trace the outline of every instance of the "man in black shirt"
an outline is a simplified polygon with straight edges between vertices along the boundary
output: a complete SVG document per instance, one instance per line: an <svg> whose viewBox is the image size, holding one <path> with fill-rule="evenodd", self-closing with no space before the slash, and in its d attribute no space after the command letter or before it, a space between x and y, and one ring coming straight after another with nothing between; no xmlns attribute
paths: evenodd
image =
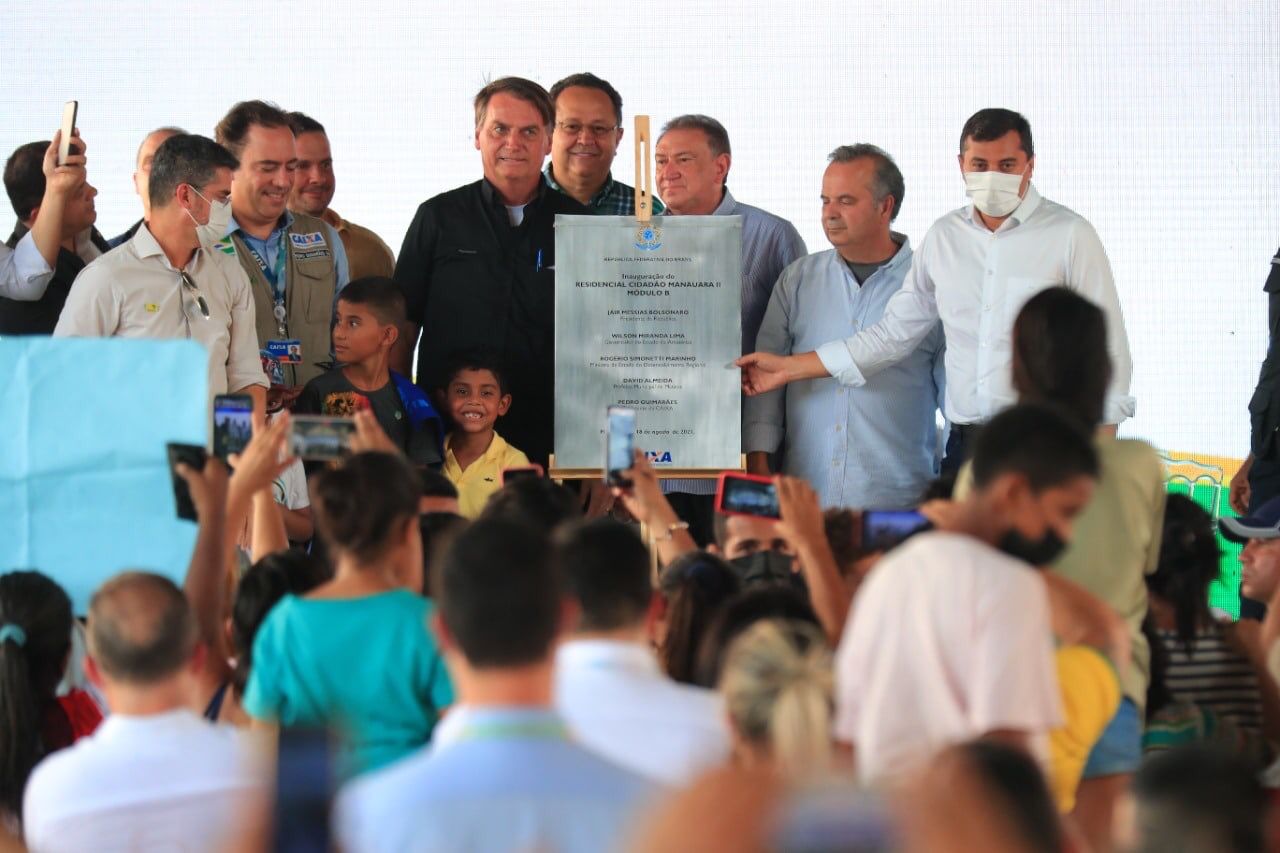
<svg viewBox="0 0 1280 853"><path fill-rule="evenodd" d="M1230 505L1240 515L1250 514L1263 504L1280 494L1280 249L1271 261L1270 273L1263 288L1268 297L1269 345L1249 408L1251 419L1251 446L1249 455L1230 482Z"/></svg>
<svg viewBox="0 0 1280 853"><path fill-rule="evenodd" d="M0 298L0 335L52 334L73 282L81 270L91 261L109 249L105 239L92 227L97 217L94 199L98 191L86 181L66 201L61 220L61 241L52 277L42 297L35 301L22 301ZM46 181L43 169L44 156L51 143L47 140L21 145L7 161L4 173L5 188L19 222L5 244L13 249L33 225L40 211L46 188Z"/></svg>
<svg viewBox="0 0 1280 853"><path fill-rule="evenodd" d="M537 82L506 76L485 86L475 97L476 145L482 156L483 179L437 196L421 204L405 237L394 276L406 297L409 318L392 361L393 368L408 375L411 352L421 333L416 380L427 391L441 384L440 371L451 354L479 348L496 350L504 362L514 403L502 423L502 435L536 462L546 465L553 443L554 267L554 219L557 214L590 214L586 207L547 186L541 167L549 152L554 111L549 95Z"/></svg>

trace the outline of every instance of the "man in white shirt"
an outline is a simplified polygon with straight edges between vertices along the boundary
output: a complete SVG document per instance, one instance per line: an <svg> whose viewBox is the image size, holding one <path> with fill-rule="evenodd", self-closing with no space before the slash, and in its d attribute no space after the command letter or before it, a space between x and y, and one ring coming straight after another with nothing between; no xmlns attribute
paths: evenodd
<svg viewBox="0 0 1280 853"><path fill-rule="evenodd" d="M189 697L196 683L205 650L198 645L196 621L182 591L166 577L131 571L111 579L96 592L89 607L87 674L105 695L112 712L93 735L49 756L33 770L24 795L23 822L26 844L38 851L218 849L241 819L244 806L263 795L242 735L232 728L214 726L188 709Z"/></svg>
<svg viewBox="0 0 1280 853"><path fill-rule="evenodd" d="M44 153L42 168L45 179L43 197L39 206L42 215L12 249L0 244L0 298L31 302L42 299L50 281L61 249L64 211L69 203L81 192L86 180L86 145L77 134L66 163L58 166L57 157L61 135L58 131Z"/></svg>
<svg viewBox="0 0 1280 853"><path fill-rule="evenodd" d="M946 532L923 532L889 553L872 569L854 601L836 656L836 736L853 744L859 776L867 784L894 784L921 767L945 746L980 737L1000 738L1047 760L1046 734L1063 722L1054 656L1049 594L1035 567L1050 562L1072 537L1072 521L1091 499L1099 464L1089 436L1049 409L1019 405L994 417L976 438L973 464L975 491L955 507Z"/></svg>
<svg viewBox="0 0 1280 853"><path fill-rule="evenodd" d="M116 337L194 339L208 349L208 394L245 393L254 398L255 411L264 412L267 380L263 372L254 322L254 305L249 282L224 235L230 212L229 194L236 158L215 142L202 136L181 134L169 138L156 152L150 176L151 215L126 244L94 261L79 274L54 331L55 336Z"/></svg>
<svg viewBox="0 0 1280 853"><path fill-rule="evenodd" d="M925 235L901 290L890 300L881 321L849 338L830 341L812 351L786 356L757 352L740 358L745 393L760 394L796 380L835 376L843 385L862 386L875 374L909 356L941 318L946 342L945 414L952 425L943 471L957 470L977 426L1017 399L1011 384L1011 339L1013 322L1025 301L1040 291L1058 284L1073 288L1100 306L1107 316L1109 350L1114 369L1104 422L1115 425L1134 413L1135 401L1129 393L1132 363L1122 314L1108 258L1093 227L1074 211L1040 196L1030 182L1035 162L1029 122L1017 112L992 107L973 114L962 129L959 163L972 204L941 217Z"/></svg>
<svg viewBox="0 0 1280 853"><path fill-rule="evenodd" d="M723 703L714 691L677 683L663 673L648 641L650 624L658 614L659 600L652 587L648 550L631 528L610 519L597 519L569 529L560 537L558 557L570 594L580 605L577 629L558 649L556 661L556 705L578 742L613 761L661 784L685 786L700 772L729 760L730 740Z"/></svg>

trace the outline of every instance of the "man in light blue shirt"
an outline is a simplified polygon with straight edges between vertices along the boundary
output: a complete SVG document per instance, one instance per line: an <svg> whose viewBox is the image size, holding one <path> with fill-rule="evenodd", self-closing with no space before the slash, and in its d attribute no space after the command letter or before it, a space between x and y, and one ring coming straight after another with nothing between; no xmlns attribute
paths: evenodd
<svg viewBox="0 0 1280 853"><path fill-rule="evenodd" d="M935 326L910 356L871 378L864 387L848 387L831 378L803 380L745 401L744 438L750 471L767 475L772 467L810 481L825 507L903 508L915 505L928 482L938 474L939 454L935 420L944 392L944 341L940 323ZM905 195L903 176L889 155L873 145L861 144L836 148L824 176L821 201L823 230L834 248L807 256L787 267L775 287L757 339L757 349L783 355L808 351L829 340L849 337L879 321L891 296L900 290L911 263L912 252L906 236L890 230ZM769 456L781 450L779 464L770 465Z"/></svg>
<svg viewBox="0 0 1280 853"><path fill-rule="evenodd" d="M546 535L514 522L490 518L476 522L456 539L432 578L440 606L431 619L460 700L436 729L430 746L390 767L357 779L340 791L335 816L337 838L345 851L543 851L574 853L621 849L631 819L657 789L650 783L574 742L553 706L554 652L558 638L571 627L575 614L565 603L565 594Z"/></svg>
<svg viewBox="0 0 1280 853"><path fill-rule="evenodd" d="M741 267L742 273L741 313L742 353L757 349L757 332L779 275L788 264L804 256L807 250L794 224L772 213L737 201L726 186L731 160L730 137L722 124L712 117L694 114L676 117L665 124L655 146L656 181L669 215L740 216L742 221ZM701 547L713 541L713 498L717 481L713 479L663 480L663 488L680 517L690 524L690 532Z"/></svg>

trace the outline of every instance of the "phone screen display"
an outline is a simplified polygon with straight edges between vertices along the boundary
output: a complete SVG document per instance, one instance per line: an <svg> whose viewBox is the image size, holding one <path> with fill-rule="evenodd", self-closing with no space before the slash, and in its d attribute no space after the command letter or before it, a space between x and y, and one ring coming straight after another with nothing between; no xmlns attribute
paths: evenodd
<svg viewBox="0 0 1280 853"><path fill-rule="evenodd" d="M329 461L341 459L350 453L351 440L355 431L354 421L349 418L322 416L306 416L300 415L294 417L291 422L290 451L292 455L305 460L322 460Z"/></svg>
<svg viewBox="0 0 1280 853"><path fill-rule="evenodd" d="M780 518L780 513L775 484L744 477L726 475L723 480L722 492L719 507L722 512L744 514L770 518Z"/></svg>
<svg viewBox="0 0 1280 853"><path fill-rule="evenodd" d="M607 415L606 468L609 481L621 485L626 485L620 476L621 471L632 468L634 460L635 411L629 408L619 407L609 407Z"/></svg>
<svg viewBox="0 0 1280 853"><path fill-rule="evenodd" d="M863 550L869 552L887 550L899 544L918 532L929 529L932 525L920 512L912 510L865 510L862 515L862 542Z"/></svg>
<svg viewBox="0 0 1280 853"><path fill-rule="evenodd" d="M241 453L247 445L252 435L252 417L253 407L252 398L247 395L219 395L214 398L213 421L213 454L225 461L230 455Z"/></svg>

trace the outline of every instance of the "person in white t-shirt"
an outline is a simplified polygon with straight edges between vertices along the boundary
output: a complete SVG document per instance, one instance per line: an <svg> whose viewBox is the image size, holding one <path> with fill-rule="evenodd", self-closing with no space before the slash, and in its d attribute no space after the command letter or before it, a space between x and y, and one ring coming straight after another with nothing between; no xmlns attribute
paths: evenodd
<svg viewBox="0 0 1280 853"><path fill-rule="evenodd" d="M113 712L91 736L46 758L32 773L24 796L23 823L27 846L38 851L217 849L241 819L243 806L263 795L242 735L230 727L218 727L204 720L186 707L205 653L197 640L196 620L182 591L169 579L143 572L127 572L107 581L95 594L89 607L87 674L103 691Z"/></svg>
<svg viewBox="0 0 1280 853"><path fill-rule="evenodd" d="M652 586L649 553L638 535L626 525L610 519L598 519L567 529L560 537L559 564L570 593L581 608L575 632L560 645L556 656L556 706L579 743L620 765L657 782L675 786L687 784L702 771L727 761L732 747L724 704L715 691L678 683L665 675L648 641L650 622L657 617L660 600Z"/></svg>
<svg viewBox="0 0 1280 853"><path fill-rule="evenodd" d="M1049 564L1071 538L1073 521L1091 499L1099 464L1089 436L1051 409L1035 406L1017 406L997 415L979 434L973 460L974 490L966 500L952 505L947 531L921 533L890 552L872 569L854 601L836 656L836 736L853 744L859 777L868 784L893 784L923 765L945 746L985 736L1023 747L1043 762L1047 757L1047 734L1062 723L1048 594L1042 577L1032 568Z"/></svg>

